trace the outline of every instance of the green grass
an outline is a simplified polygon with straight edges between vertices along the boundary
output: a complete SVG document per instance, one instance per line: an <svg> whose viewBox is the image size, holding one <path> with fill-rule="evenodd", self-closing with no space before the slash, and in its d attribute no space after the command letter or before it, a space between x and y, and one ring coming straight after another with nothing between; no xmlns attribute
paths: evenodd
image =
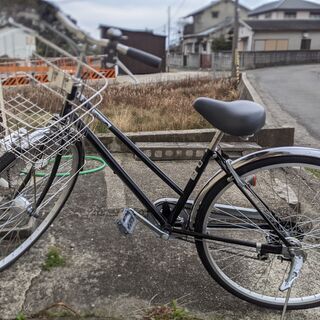
<svg viewBox="0 0 320 320"><path fill-rule="evenodd" d="M26 316L21 312L20 311L17 315L15 320L27 320Z"/></svg>
<svg viewBox="0 0 320 320"><path fill-rule="evenodd" d="M50 247L48 253L47 253L45 261L42 267L43 267L43 270L48 271L49 271L53 268L66 266L65 265L65 260L60 251L57 247Z"/></svg>
<svg viewBox="0 0 320 320"><path fill-rule="evenodd" d="M178 306L176 301L175 300L168 306L158 306L154 307L146 312L145 316L142 318L145 320L199 320L201 319L194 317L196 316L191 315L187 309Z"/></svg>
<svg viewBox="0 0 320 320"><path fill-rule="evenodd" d="M311 174L315 176L315 177L320 179L320 170L316 169L308 168L306 168L306 171L310 172Z"/></svg>

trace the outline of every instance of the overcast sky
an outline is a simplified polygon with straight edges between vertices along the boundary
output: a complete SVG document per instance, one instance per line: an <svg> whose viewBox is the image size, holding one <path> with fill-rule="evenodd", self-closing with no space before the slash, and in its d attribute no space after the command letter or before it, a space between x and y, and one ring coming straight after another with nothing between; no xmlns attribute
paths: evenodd
<svg viewBox="0 0 320 320"><path fill-rule="evenodd" d="M172 24L174 28L178 19L208 4L213 1L207 0L49 0L58 5L65 13L69 14L78 21L78 25L93 35L99 36L98 29L99 24L103 24L132 29L151 29L158 33L164 33L168 15L168 7L171 6ZM268 2L272 2L272 0L240 0L240 3L251 9ZM314 0L315 3L320 3L320 0Z"/></svg>

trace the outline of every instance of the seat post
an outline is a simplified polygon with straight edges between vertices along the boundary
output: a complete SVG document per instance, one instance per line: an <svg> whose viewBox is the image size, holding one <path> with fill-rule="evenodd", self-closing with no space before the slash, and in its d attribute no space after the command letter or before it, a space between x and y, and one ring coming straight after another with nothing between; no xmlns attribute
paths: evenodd
<svg viewBox="0 0 320 320"><path fill-rule="evenodd" d="M212 139L210 143L208 148L213 151L216 151L219 143L220 143L221 140L224 135L225 134L221 131L217 130Z"/></svg>

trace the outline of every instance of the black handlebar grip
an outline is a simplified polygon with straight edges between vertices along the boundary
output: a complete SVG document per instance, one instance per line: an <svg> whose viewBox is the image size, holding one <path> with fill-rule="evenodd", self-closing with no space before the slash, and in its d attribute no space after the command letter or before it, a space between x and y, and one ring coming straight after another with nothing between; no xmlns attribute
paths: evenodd
<svg viewBox="0 0 320 320"><path fill-rule="evenodd" d="M159 68L161 65L162 59L156 56L138 49L132 48L128 48L127 53L126 51L127 56L128 56L134 59L138 60L143 63L153 67L155 68Z"/></svg>

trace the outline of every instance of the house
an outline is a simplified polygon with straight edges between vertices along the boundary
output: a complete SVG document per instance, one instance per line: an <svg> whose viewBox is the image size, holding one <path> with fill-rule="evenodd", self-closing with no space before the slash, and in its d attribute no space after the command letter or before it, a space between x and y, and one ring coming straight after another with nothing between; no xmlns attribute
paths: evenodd
<svg viewBox="0 0 320 320"><path fill-rule="evenodd" d="M239 51L270 51L293 50L320 50L320 19L316 20L291 20L289 21L276 19L278 20L248 20L240 27L239 36Z"/></svg>
<svg viewBox="0 0 320 320"><path fill-rule="evenodd" d="M161 35L155 35L152 31L144 30L130 30L120 28L122 34L128 38L125 40L120 40L120 42L124 44L147 52L155 55L163 59L162 60L161 71L165 71L166 63L166 37ZM145 74L159 72L159 69L149 66L129 57L125 56L119 56L120 60L129 68L129 70L135 74ZM116 27L101 25L100 24L101 38L107 38L107 32L109 28L114 28Z"/></svg>
<svg viewBox="0 0 320 320"><path fill-rule="evenodd" d="M258 7L253 10L248 14L249 18L256 19L271 19L273 20L278 19L298 19L302 20L311 19L320 19L320 5L316 3L308 1L302 0L282 0L278 1L274 1Z"/></svg>
<svg viewBox="0 0 320 320"><path fill-rule="evenodd" d="M222 37L226 40L232 36L233 19L235 10L234 5L234 1L230 0L220 0L212 2L206 6L191 13L184 17L185 20L192 19L191 23L185 25L183 33L182 50L183 54L186 55L192 53L204 53L209 54L212 50L212 43L214 39ZM239 4L239 19L245 19L248 17L249 9Z"/></svg>
<svg viewBox="0 0 320 320"><path fill-rule="evenodd" d="M320 5L312 2L301 0L279 0L260 6L249 13L249 19L242 21L239 31L239 44L238 49L241 51L271 51L294 50L320 50Z"/></svg>
<svg viewBox="0 0 320 320"><path fill-rule="evenodd" d="M13 59L26 59L31 58L32 54L36 49L36 44L35 37L29 34L26 34L23 30L9 26L5 26L0 29L0 57L8 58Z"/></svg>

